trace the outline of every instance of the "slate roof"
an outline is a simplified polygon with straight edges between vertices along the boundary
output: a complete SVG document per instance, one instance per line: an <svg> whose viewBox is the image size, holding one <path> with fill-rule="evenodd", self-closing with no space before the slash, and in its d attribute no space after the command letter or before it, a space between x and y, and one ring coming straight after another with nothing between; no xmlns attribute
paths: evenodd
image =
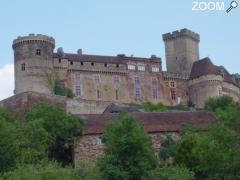
<svg viewBox="0 0 240 180"><path fill-rule="evenodd" d="M124 105L120 104L122 105L117 105L113 103L108 106L107 107L104 111L103 113L114 113L129 112L140 112L136 107L132 107L127 105Z"/></svg>
<svg viewBox="0 0 240 180"><path fill-rule="evenodd" d="M213 113L207 112L147 112L136 112L131 114L144 125L145 130L150 133L159 132L179 132L182 124L187 123L201 128L206 129L209 125L214 119L214 117ZM85 125L84 134L87 135L102 134L104 131L105 126L107 122L119 120L118 119L120 114L116 113L106 113L104 114L94 114L82 115L85 120Z"/></svg>
<svg viewBox="0 0 240 180"><path fill-rule="evenodd" d="M110 56L92 55L83 54L81 55L77 54L65 53L64 56L64 58L68 59L70 61L74 61L91 62L109 63L112 63L125 64L129 61L145 61L159 63L161 60L162 59L157 57L155 58L141 58L137 57L119 56ZM63 58L58 53L54 53L53 57L56 58Z"/></svg>
<svg viewBox="0 0 240 180"><path fill-rule="evenodd" d="M190 79L199 78L200 76L213 74L218 75L223 75L225 83L226 82L227 82L235 84L231 77L231 76L227 70L222 66L218 66L214 65L210 59L211 58L206 57L206 58L200 60L193 63L192 70L191 69Z"/></svg>

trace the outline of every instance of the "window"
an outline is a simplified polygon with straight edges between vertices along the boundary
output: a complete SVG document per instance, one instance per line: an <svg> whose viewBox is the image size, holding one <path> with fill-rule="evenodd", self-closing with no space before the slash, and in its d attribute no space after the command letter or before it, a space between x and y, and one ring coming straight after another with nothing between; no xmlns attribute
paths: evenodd
<svg viewBox="0 0 240 180"><path fill-rule="evenodd" d="M138 68L139 71L145 71L145 66L143 65L139 65Z"/></svg>
<svg viewBox="0 0 240 180"><path fill-rule="evenodd" d="M94 62L93 63L92 61L91 66L94 66Z"/></svg>
<svg viewBox="0 0 240 180"><path fill-rule="evenodd" d="M119 64L116 64L117 69L119 66Z"/></svg>
<svg viewBox="0 0 240 180"><path fill-rule="evenodd" d="M174 88L175 86L175 82L173 81L170 82L170 87Z"/></svg>
<svg viewBox="0 0 240 180"><path fill-rule="evenodd" d="M76 86L75 88L76 96L81 96L81 90L80 86Z"/></svg>
<svg viewBox="0 0 240 180"><path fill-rule="evenodd" d="M58 59L59 63L61 63L61 58Z"/></svg>
<svg viewBox="0 0 240 180"><path fill-rule="evenodd" d="M22 64L21 65L21 71L25 71L25 63L24 63Z"/></svg>
<svg viewBox="0 0 240 180"><path fill-rule="evenodd" d="M157 97L157 88L152 88L152 95L153 99L157 99L158 95Z"/></svg>
<svg viewBox="0 0 240 180"><path fill-rule="evenodd" d="M158 94L157 90L158 92L157 83L157 79L156 78L152 78L152 97L155 99L157 99L158 95L156 94Z"/></svg>
<svg viewBox="0 0 240 180"><path fill-rule="evenodd" d="M99 74L95 74L94 77L94 83L97 85L101 84L100 83L100 75Z"/></svg>
<svg viewBox="0 0 240 180"><path fill-rule="evenodd" d="M136 98L140 98L141 96L141 89L138 87L136 87L135 90L135 96Z"/></svg>
<svg viewBox="0 0 240 180"><path fill-rule="evenodd" d="M76 82L80 82L80 78L81 80L80 75L81 74L75 74L75 80Z"/></svg>
<svg viewBox="0 0 240 180"><path fill-rule="evenodd" d="M107 63L106 64L105 62L104 67L107 67Z"/></svg>
<svg viewBox="0 0 240 180"><path fill-rule="evenodd" d="M113 81L114 81L114 85L119 85L120 83L120 81L119 76L114 76Z"/></svg>
<svg viewBox="0 0 240 180"><path fill-rule="evenodd" d="M117 89L115 92L115 99L118 100L119 98L119 93Z"/></svg>
<svg viewBox="0 0 240 180"><path fill-rule="evenodd" d="M73 65L73 61L70 61L70 64Z"/></svg>
<svg viewBox="0 0 240 180"><path fill-rule="evenodd" d="M217 89L218 89L218 96L222 96L223 94L222 89L223 88L219 86Z"/></svg>
<svg viewBox="0 0 240 180"><path fill-rule="evenodd" d="M36 55L41 56L41 50L40 49L36 49Z"/></svg>
<svg viewBox="0 0 240 180"><path fill-rule="evenodd" d="M102 145L103 143L101 137L97 137L96 140L96 144L98 145Z"/></svg>
<svg viewBox="0 0 240 180"><path fill-rule="evenodd" d="M83 61L82 63L81 61L81 65L84 65Z"/></svg>
<svg viewBox="0 0 240 180"><path fill-rule="evenodd" d="M176 90L175 89L171 89L171 98L172 100L176 100Z"/></svg>
<svg viewBox="0 0 240 180"><path fill-rule="evenodd" d="M135 85L139 85L140 84L140 80L139 77L134 77L134 79Z"/></svg>
<svg viewBox="0 0 240 180"><path fill-rule="evenodd" d="M133 65L128 65L128 69L131 70L135 70L135 66Z"/></svg>
<svg viewBox="0 0 240 180"><path fill-rule="evenodd" d="M97 98L100 99L101 97L101 95L100 90L97 90Z"/></svg>
<svg viewBox="0 0 240 180"><path fill-rule="evenodd" d="M152 72L159 72L159 67L152 67Z"/></svg>

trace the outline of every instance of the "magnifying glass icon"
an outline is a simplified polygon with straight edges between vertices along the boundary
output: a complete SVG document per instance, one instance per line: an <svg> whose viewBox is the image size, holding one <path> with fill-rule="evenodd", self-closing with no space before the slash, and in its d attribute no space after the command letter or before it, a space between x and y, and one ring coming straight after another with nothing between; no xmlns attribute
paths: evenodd
<svg viewBox="0 0 240 180"><path fill-rule="evenodd" d="M230 4L230 6L226 11L228 14L234 7L235 9L238 5L239 4L235 1L232 1Z"/></svg>

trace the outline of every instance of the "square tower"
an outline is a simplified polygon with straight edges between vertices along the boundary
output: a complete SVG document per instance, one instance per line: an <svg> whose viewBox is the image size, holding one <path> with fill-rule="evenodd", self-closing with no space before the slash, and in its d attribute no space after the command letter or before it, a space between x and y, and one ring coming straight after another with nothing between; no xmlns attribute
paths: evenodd
<svg viewBox="0 0 240 180"><path fill-rule="evenodd" d="M199 44L200 38L199 34L193 32L187 29L182 29L179 31L175 31L171 33L169 33L163 34L163 40L165 44L165 50L167 69L168 72L185 76L187 76L190 74L193 62L198 61L199 59Z"/></svg>

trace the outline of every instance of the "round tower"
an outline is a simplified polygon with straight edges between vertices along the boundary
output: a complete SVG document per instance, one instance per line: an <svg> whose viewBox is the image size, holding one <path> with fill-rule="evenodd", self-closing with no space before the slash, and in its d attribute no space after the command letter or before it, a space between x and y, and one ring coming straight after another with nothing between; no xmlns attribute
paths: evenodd
<svg viewBox="0 0 240 180"><path fill-rule="evenodd" d="M13 41L14 58L15 74L15 88L14 93L17 94L24 92L30 91L48 94L52 93L51 92L49 85L47 76L53 72L53 51L55 47L55 40L51 37L38 34L37 35L31 34L27 35L29 36L19 37Z"/></svg>

